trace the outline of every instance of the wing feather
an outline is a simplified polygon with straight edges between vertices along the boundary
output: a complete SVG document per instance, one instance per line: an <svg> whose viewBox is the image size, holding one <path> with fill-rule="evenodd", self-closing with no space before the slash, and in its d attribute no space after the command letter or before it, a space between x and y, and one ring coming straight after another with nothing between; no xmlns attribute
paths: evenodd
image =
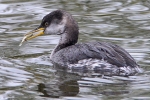
<svg viewBox="0 0 150 100"><path fill-rule="evenodd" d="M76 63L80 60L91 58L101 59L105 60L111 64L115 65L119 67L130 66L135 67L133 66L137 66L136 62L135 61L128 52L123 49L120 47L119 46L108 43L98 42L93 42L89 43L86 43L82 44L82 43L70 46L63 49L55 53L54 57L56 58L53 58L54 62L58 62L59 63L64 64L65 61L65 65L67 63Z"/></svg>

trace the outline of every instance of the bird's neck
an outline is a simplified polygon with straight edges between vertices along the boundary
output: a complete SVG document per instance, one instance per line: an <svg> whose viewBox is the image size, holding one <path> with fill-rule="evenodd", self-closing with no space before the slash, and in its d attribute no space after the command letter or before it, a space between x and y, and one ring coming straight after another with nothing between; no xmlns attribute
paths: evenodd
<svg viewBox="0 0 150 100"><path fill-rule="evenodd" d="M69 46L76 44L78 40L78 36L79 32L77 23L76 22L72 17L71 15L66 15L65 18L67 18L66 24L65 27L64 32L59 35L61 35L60 38L59 42L53 51L53 54L52 52L51 56L60 50Z"/></svg>
<svg viewBox="0 0 150 100"><path fill-rule="evenodd" d="M76 44L78 40L78 35L79 31L78 33L78 28L76 29L68 29L65 31L63 31L65 32L61 34L59 42L53 51L51 55L51 56L60 50L69 46Z"/></svg>

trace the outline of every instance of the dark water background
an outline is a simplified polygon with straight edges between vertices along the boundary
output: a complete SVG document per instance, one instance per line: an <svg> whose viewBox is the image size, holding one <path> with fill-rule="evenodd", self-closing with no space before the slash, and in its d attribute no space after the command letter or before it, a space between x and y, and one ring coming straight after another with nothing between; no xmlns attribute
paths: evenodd
<svg viewBox="0 0 150 100"><path fill-rule="evenodd" d="M67 100L150 100L150 31L150 0L58 0L60 1L52 0L29 0L31 1L23 0L0 0L0 100L51 100L55 99L60 100L62 99ZM52 50L55 46L59 38L58 36L42 36L30 41L24 45L20 47L18 46L24 34L28 32L38 26L43 16L56 9L63 9L71 13L78 22L80 29L80 37L79 42L98 41L106 41L114 43L119 45L128 51L136 60L140 66L144 69L144 73L133 76L128 77L112 76L113 77L103 76L98 77L86 76L85 77L75 74L65 73L54 69L49 61L49 56Z"/></svg>

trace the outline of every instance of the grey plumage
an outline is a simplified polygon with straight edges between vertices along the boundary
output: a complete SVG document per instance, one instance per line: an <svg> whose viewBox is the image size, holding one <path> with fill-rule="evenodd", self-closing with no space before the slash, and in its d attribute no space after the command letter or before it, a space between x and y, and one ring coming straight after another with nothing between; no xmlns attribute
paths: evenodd
<svg viewBox="0 0 150 100"><path fill-rule="evenodd" d="M125 51L125 50L120 47L119 46L108 43L98 42L92 42L90 43L83 43L77 44L70 46L69 46L58 51L53 55L53 57L52 61L59 63L63 65L66 65L68 63L77 63L79 60L93 58L106 60L109 63L115 65L119 67L131 66L132 67L137 67L138 65L135 61L131 56L130 54Z"/></svg>
<svg viewBox="0 0 150 100"><path fill-rule="evenodd" d="M76 22L71 15L65 11L61 10L57 10L55 11L54 11L44 17L40 26L38 27L40 28L44 28L45 30L45 34L61 35L60 36L60 38L59 43L53 51L50 58L51 58L52 62L56 63L59 65L69 67L69 65L73 66L73 64L78 65L79 61L80 63L80 65L83 66L81 62L83 62L84 65L86 60L86 58L88 62L92 61L92 63L96 63L90 59L96 59L94 60L101 62L99 63L103 70L103 68L109 69L107 68L113 69L113 72L117 72L122 69L126 72L130 71L129 73L133 71L134 72L138 71L138 66L139 66L131 55L126 51L122 48L117 45L111 44L112 43L99 42L79 43L78 42L77 44L79 31L78 30L78 26ZM88 67L93 64L89 64L89 66L86 62L86 66L88 66ZM101 68L95 67L95 70L100 69L101 69ZM106 63L102 64L100 63L104 62ZM135 69L134 71L131 69ZM106 66L108 65L109 67Z"/></svg>

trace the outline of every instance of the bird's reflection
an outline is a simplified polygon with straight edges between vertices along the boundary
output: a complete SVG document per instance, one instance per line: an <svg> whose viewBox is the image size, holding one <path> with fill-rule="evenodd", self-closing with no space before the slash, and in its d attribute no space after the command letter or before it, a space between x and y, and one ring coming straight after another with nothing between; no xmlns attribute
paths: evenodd
<svg viewBox="0 0 150 100"><path fill-rule="evenodd" d="M56 79L54 79L54 81L46 83L40 83L38 86L38 91L42 93L42 95L40 96L48 97L59 98L57 97L64 96L76 96L79 92L79 85L77 81L81 78L78 74L75 74L67 72L65 69L59 69L59 70L57 69L56 75Z"/></svg>
<svg viewBox="0 0 150 100"><path fill-rule="evenodd" d="M94 74L92 73L80 72L80 74L78 73L68 72L68 70L64 67L57 65L57 66L55 65L54 67L56 71L55 74L54 78L49 80L48 82L44 83L40 83L38 86L38 91L42 93L43 94L39 96L48 97L59 98L61 96L77 96L79 92L79 88L82 88L81 82L79 87L79 85L78 81L80 80L84 80L84 77L92 77L90 78L99 77L101 80L102 78L102 83L103 81L103 79L105 75L104 73ZM100 94L107 95L125 94L130 93L127 91L121 91L125 89L124 88L123 86L119 91L114 91L115 89L114 87L113 89L111 85L122 86L128 84L128 82L131 82L129 81L126 82L120 83L121 84L115 83L117 84L111 83L113 84L107 84L107 83L102 85L102 89L100 90L96 91L98 92L99 91ZM107 87L108 89L113 90L111 91L107 91ZM101 81L100 84L102 84ZM94 81L96 81L95 79ZM104 88L105 86L106 88ZM85 84L84 85L85 87Z"/></svg>
<svg viewBox="0 0 150 100"><path fill-rule="evenodd" d="M69 80L71 81L67 81L61 84L48 84L40 83L38 86L38 91L43 93L44 94L40 96L51 97L57 98L61 96L76 96L79 92L79 87L77 81L73 80Z"/></svg>

